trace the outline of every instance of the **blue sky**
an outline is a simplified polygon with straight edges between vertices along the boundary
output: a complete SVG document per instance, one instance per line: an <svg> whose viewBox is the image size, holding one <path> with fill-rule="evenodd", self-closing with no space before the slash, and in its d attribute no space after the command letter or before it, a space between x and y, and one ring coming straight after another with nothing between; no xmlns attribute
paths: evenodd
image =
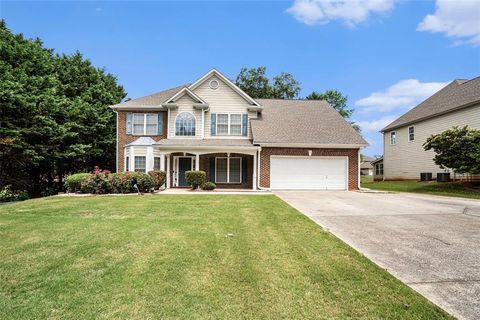
<svg viewBox="0 0 480 320"><path fill-rule="evenodd" d="M382 154L382 141L378 130L440 88L447 82L457 78L472 78L480 75L480 2L476 0L450 2L446 0L428 1L405 1L385 0L367 1L298 0L294 1L192 2L111 2L84 1L80 2L41 2L1 1L0 16L13 32L41 38L45 44L60 53L71 53L78 49L97 66L105 67L108 72L115 74L132 99L194 80L213 67L234 79L241 67L266 66L270 77L284 71L291 72L302 85L301 97L315 90L337 89L349 96L349 104L355 108L354 119L362 125L364 135L371 144L364 152L369 155Z"/></svg>

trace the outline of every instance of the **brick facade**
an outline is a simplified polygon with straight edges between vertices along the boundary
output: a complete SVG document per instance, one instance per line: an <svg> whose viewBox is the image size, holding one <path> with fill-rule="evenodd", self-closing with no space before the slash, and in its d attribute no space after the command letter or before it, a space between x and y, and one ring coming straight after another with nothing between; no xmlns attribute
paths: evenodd
<svg viewBox="0 0 480 320"><path fill-rule="evenodd" d="M121 172L125 170L124 165L124 149L125 145L134 141L140 137L139 135L126 134L126 119L128 111L118 111L117 126L117 172ZM163 118L163 135L151 135L150 137L156 141L167 138L167 112L161 111L164 113ZM157 113L159 112L145 111L139 110L134 113Z"/></svg>
<svg viewBox="0 0 480 320"><path fill-rule="evenodd" d="M312 150L312 156L348 156L348 171L349 177L348 179L349 183L348 190L358 190L358 149L332 149L298 148L277 148L263 147L261 151L260 160L260 187L269 188L270 186L270 156L274 155L295 156L308 156L308 150Z"/></svg>

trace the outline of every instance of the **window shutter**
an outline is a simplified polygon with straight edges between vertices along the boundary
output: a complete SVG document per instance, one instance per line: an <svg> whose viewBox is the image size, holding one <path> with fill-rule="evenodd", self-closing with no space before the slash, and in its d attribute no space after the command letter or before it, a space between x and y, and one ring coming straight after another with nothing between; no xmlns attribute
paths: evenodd
<svg viewBox="0 0 480 320"><path fill-rule="evenodd" d="M132 134L132 113L130 112L128 112L126 116L126 134Z"/></svg>
<svg viewBox="0 0 480 320"><path fill-rule="evenodd" d="M159 112L158 115L158 127L157 125L158 129L158 135L162 135L163 133L163 118L164 114L163 112Z"/></svg>
<svg viewBox="0 0 480 320"><path fill-rule="evenodd" d="M248 128L248 114L243 114L242 117L242 136L247 136Z"/></svg>
<svg viewBox="0 0 480 320"><path fill-rule="evenodd" d="M215 157L210 157L209 160L209 178L211 182L215 182Z"/></svg>
<svg viewBox="0 0 480 320"><path fill-rule="evenodd" d="M217 118L215 113L212 113L211 116L211 135L214 136L216 135L216 120Z"/></svg>

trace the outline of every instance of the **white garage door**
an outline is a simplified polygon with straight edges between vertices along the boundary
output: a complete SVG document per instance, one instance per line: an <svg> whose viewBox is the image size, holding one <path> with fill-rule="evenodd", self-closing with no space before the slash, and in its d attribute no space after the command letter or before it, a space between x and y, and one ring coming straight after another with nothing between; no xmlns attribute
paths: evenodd
<svg viewBox="0 0 480 320"><path fill-rule="evenodd" d="M343 190L347 189L347 157L288 157L272 156L270 160L270 180L272 189L297 189L334 190Z"/></svg>

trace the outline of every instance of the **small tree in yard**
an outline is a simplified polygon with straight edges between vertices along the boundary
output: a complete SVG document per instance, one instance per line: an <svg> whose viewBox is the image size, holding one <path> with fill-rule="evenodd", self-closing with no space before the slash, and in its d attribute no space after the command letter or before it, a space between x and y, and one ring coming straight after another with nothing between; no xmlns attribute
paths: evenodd
<svg viewBox="0 0 480 320"><path fill-rule="evenodd" d="M480 174L480 130L473 129L466 126L462 128L454 127L442 132L442 133L430 136L423 145L425 150L433 150L436 154L433 161L443 169L450 168L456 173L461 173Z"/></svg>

